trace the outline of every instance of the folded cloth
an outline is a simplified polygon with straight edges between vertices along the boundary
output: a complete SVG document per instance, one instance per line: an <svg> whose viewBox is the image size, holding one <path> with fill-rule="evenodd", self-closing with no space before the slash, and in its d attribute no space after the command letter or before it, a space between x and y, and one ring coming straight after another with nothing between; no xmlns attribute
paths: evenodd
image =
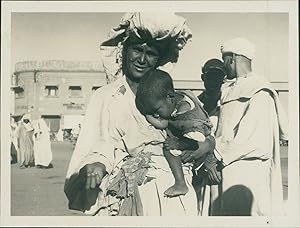
<svg viewBox="0 0 300 228"><path fill-rule="evenodd" d="M107 195L111 195L123 201L122 202L117 215L122 216L143 216L143 208L140 196L138 189L138 186L142 184L146 177L147 172L149 165L151 154L149 153L144 153L142 152L137 155L129 157L122 166L119 172L112 182L108 187L107 191Z"/></svg>

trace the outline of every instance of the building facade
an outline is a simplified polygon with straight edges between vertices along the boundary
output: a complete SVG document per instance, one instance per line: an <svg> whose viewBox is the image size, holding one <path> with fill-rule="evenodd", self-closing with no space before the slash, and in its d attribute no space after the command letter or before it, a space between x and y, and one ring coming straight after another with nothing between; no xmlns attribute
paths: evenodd
<svg viewBox="0 0 300 228"><path fill-rule="evenodd" d="M52 60L47 61L32 61L20 62L16 64L14 73L12 79L12 86L11 88L13 100L12 114L17 117L29 112L31 113L32 119L43 117L49 126L52 132L56 132L60 129L71 129L77 126L81 122L86 110L89 99L93 92L97 89L107 84L106 77L100 62L83 62ZM201 93L204 89L203 82L199 80L192 81L190 80L174 80L174 85L176 89L191 90L197 95ZM271 82L273 86L278 93L284 107L288 111L288 82Z"/></svg>
<svg viewBox="0 0 300 228"><path fill-rule="evenodd" d="M13 115L17 117L29 112L31 115L32 119L44 118L49 126L52 132L57 132L60 128L65 129L69 129L73 128L80 123L84 114L90 97L95 90L106 84L106 77L99 62L87 62L59 61L36 61L20 62L16 64L12 82L12 90L14 102L14 106L12 111Z"/></svg>

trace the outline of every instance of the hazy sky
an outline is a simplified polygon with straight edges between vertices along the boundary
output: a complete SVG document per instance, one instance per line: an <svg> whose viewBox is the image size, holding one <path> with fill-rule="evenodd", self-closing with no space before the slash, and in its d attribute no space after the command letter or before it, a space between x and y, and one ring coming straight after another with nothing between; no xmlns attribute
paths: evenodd
<svg viewBox="0 0 300 228"><path fill-rule="evenodd" d="M244 37L256 44L256 57L253 62L254 71L264 75L272 81L287 81L288 73L288 14L284 13L198 13L178 13L186 18L188 25L193 33L193 38L180 53L180 58L172 74L174 79L190 79L195 80L200 78L201 66L210 58L216 57L220 59L220 46L223 41L239 36ZM58 59L71 60L100 61L99 49L99 45L105 38L110 29L118 24L123 13L13 13L11 23L12 29L11 33L12 69L14 69L14 64L19 61Z"/></svg>

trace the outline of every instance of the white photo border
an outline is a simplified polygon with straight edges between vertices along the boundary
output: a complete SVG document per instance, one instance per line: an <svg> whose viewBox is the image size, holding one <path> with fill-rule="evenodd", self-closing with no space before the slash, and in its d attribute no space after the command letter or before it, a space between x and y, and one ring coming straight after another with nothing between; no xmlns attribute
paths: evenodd
<svg viewBox="0 0 300 228"><path fill-rule="evenodd" d="M60 2L42 1L11 1L1 2L1 85L1 205L1 226L50 226L70 226L74 227L83 226L126 227L246 227L293 227L300 226L299 214L299 127L299 73L298 64L299 60L298 1L268 1L156 1L105 1L101 2L91 1L64 1ZM288 195L288 215L284 217L170 217L133 217L97 217L39 216L11 216L10 162L9 153L3 153L9 150L9 144L4 142L9 142L9 125L10 99L8 99L10 92L11 58L11 14L15 12L128 12L126 11L160 11L191 12L227 12L231 13L238 12L256 13L263 12L277 13L281 12L289 14L289 70L288 74L289 78L289 125L290 133L288 160L288 176L289 180Z"/></svg>

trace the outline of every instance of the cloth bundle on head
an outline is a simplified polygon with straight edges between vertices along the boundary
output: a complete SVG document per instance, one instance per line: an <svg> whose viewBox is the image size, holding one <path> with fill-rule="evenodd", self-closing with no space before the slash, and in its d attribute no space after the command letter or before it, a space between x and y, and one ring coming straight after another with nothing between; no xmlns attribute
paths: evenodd
<svg viewBox="0 0 300 228"><path fill-rule="evenodd" d="M232 39L225 42L224 43L221 47L221 52L222 54L227 53L234 53L238 55L242 55L246 57L251 60L254 58L255 52L255 45L245 38L238 37L233 39Z"/></svg>
<svg viewBox="0 0 300 228"><path fill-rule="evenodd" d="M119 69L107 69L112 68L111 64L108 68L105 64L106 59L103 60L104 69L110 73L108 74L116 74L121 70L122 56L122 51L124 43L129 39L130 40L134 37L135 41L142 43L149 43L158 47L160 54L158 65L162 66L170 62L175 64L178 60L179 52L192 37L192 33L186 24L186 20L182 17L170 12L157 13L151 12L135 12L131 13L126 13L122 18L119 25L111 30L107 39L101 45L100 50L106 52L105 48L110 47L117 47L119 48L114 50L113 54L111 49L109 53L105 53L103 58L114 57L117 64L113 67Z"/></svg>

